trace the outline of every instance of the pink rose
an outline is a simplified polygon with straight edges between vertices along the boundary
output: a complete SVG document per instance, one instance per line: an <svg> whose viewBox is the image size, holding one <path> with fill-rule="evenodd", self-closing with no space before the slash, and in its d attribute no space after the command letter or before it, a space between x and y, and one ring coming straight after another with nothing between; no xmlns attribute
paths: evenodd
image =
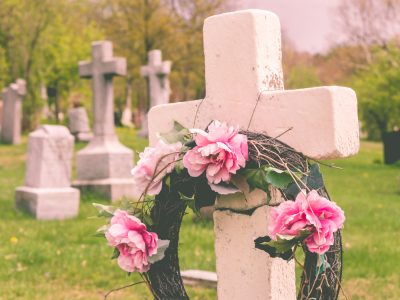
<svg viewBox="0 0 400 300"><path fill-rule="evenodd" d="M140 192L144 192L148 186L147 195L155 195L159 194L162 188L162 180L165 175L171 172L175 166L175 161L179 158L179 153L182 147L182 143L167 144L160 140L155 147L146 147L144 152L140 153L140 159L137 164L132 170L133 178L135 186Z"/></svg>
<svg viewBox="0 0 400 300"><path fill-rule="evenodd" d="M343 210L339 207L333 202L321 196L315 190L311 190L306 196L304 192L300 192L296 198L296 200L298 197L302 204L302 209L304 212L309 223L317 228L321 228L323 227L321 223L322 220L328 220L331 224L328 225L332 227L332 231L336 231L342 227L345 219Z"/></svg>
<svg viewBox="0 0 400 300"><path fill-rule="evenodd" d="M272 207L270 213L270 219L268 228L270 235L271 239L276 239L276 235L282 235L297 236L303 228L304 229L308 224L304 213L302 210L301 202L296 199L295 203L294 201L286 201L282 203L277 207Z"/></svg>
<svg viewBox="0 0 400 300"><path fill-rule="evenodd" d="M235 174L237 170L244 167L248 158L248 151L247 136L238 133L238 128L234 127L229 127L226 123L222 123L218 121L213 121L208 128L208 132L197 129L192 129L191 132L196 134L195 140L196 146L185 154L183 158L183 164L188 170L190 176L197 177L206 171L206 176L210 184L217 184L222 181L227 182L231 179L231 174Z"/></svg>
<svg viewBox="0 0 400 300"><path fill-rule="evenodd" d="M323 254L328 251L331 245L333 245L334 241L334 237L333 233L334 231L332 227L332 223L328 221L324 220L322 221L323 227L322 225L320 229L315 229L312 234L305 239L305 244L306 244L309 251L312 252L319 254Z"/></svg>
<svg viewBox="0 0 400 300"><path fill-rule="evenodd" d="M110 223L110 226L105 234L107 240L110 246L115 247L119 250L120 254L118 258L118 265L124 270L128 272L136 272L134 271L144 272L148 271L150 267L148 260L149 257L157 253L157 249L158 237L156 233L147 231L146 225L141 222L138 218L130 215L125 211L119 209L115 211Z"/></svg>
<svg viewBox="0 0 400 300"><path fill-rule="evenodd" d="M332 202L318 194L314 189L307 194L303 189L297 196L295 201L286 201L275 208L271 208L270 215L270 220L268 228L269 234L272 239L276 239L276 235L289 236L294 237L299 235L301 230L308 230L312 233L304 240L310 252L321 254L325 253L334 242L334 232L343 227L345 218L342 209Z"/></svg>

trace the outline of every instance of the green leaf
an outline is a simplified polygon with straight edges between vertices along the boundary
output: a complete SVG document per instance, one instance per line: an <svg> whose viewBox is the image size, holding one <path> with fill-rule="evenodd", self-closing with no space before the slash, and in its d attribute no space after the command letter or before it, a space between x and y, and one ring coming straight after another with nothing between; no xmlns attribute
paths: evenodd
<svg viewBox="0 0 400 300"><path fill-rule="evenodd" d="M280 189L286 189L289 184L293 182L293 178L285 171L273 168L266 168L266 178L267 182L271 184L273 186Z"/></svg>
<svg viewBox="0 0 400 300"><path fill-rule="evenodd" d="M199 210L196 208L194 195L191 196L193 197L188 197L181 193L179 193L181 200L185 202L188 207L197 215L199 215Z"/></svg>
<svg viewBox="0 0 400 300"><path fill-rule="evenodd" d="M162 139L167 143L169 144L178 142L185 143L191 135L190 136L190 131L177 121L174 121L174 126L172 130L166 133L160 133L159 136Z"/></svg>
<svg viewBox="0 0 400 300"><path fill-rule="evenodd" d="M101 217L106 217L108 218L113 216L115 211L118 208L111 206L104 205L97 203L93 203L93 205L98 211L98 216Z"/></svg>
<svg viewBox="0 0 400 300"><path fill-rule="evenodd" d="M268 188L267 173L265 169L261 167L262 168L254 169L246 169L243 171L243 175L246 179L247 183L249 184L250 190L251 191L252 191L257 188L262 190L268 193Z"/></svg>
<svg viewBox="0 0 400 300"><path fill-rule="evenodd" d="M325 272L326 270L327 269L331 267L324 254L320 255L318 257L316 269L316 276L317 276Z"/></svg>
<svg viewBox="0 0 400 300"><path fill-rule="evenodd" d="M146 225L149 226L153 225L154 223L150 215L145 213L143 215L143 220Z"/></svg>
<svg viewBox="0 0 400 300"><path fill-rule="evenodd" d="M112 256L111 259L115 259L119 257L120 253L118 249L116 248L114 248L114 251Z"/></svg>

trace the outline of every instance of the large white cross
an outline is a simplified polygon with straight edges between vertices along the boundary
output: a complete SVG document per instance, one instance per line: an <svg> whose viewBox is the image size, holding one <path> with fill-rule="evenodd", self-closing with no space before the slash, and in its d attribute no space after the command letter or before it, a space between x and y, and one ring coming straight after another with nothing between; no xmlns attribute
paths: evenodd
<svg viewBox="0 0 400 300"><path fill-rule="evenodd" d="M173 126L174 119L191 129L198 110L195 127L204 129L213 120L225 121L232 125L238 125L243 129L247 129L251 117L254 113L249 129L256 132L263 132L273 137L293 128L278 139L306 155L316 159L345 157L356 154L359 147L358 124L356 96L352 89L341 87L320 87L300 90L284 91L281 61L281 36L279 19L275 14L260 10L247 10L213 16L204 21L204 42L206 81L206 96L203 102L195 101L158 106L152 109L149 114L150 143L155 145L157 132L168 132ZM269 207L265 205L265 194L258 189L247 195L247 203L240 194L218 198L214 215L215 245L219 299L295 299L295 275L293 262L288 263L280 259L272 259L265 253L254 248L254 238L267 234L267 219ZM237 212L255 208L251 216ZM281 201L279 193L273 193L273 201Z"/></svg>

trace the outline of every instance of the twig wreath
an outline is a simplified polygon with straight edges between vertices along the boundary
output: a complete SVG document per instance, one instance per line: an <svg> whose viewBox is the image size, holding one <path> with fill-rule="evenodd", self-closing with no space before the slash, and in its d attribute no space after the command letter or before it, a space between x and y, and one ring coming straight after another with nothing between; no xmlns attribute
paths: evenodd
<svg viewBox="0 0 400 300"><path fill-rule="evenodd" d="M266 193L266 204L271 206L269 220L268 235L254 240L254 247L268 255L289 261L293 258L303 270L297 299L337 299L341 287L342 267L342 250L340 230L344 221L344 213L330 198L325 188L319 168L319 163L306 157L285 144L264 134L247 131L241 131L236 127L214 120L205 130L197 129L188 130L175 121L174 131L159 136L159 141L155 147L147 147L141 155L137 165L132 171L136 187L144 192L137 202L125 202L120 207L116 207L94 204L99 210L99 216L108 218L108 223L99 229L98 233L106 238L110 246L114 248L113 258L117 259L119 266L128 273L139 272L155 299L189 299L180 276L178 249L179 233L183 216L187 207L197 213L201 207L213 205L217 196L242 192L236 180L241 177L246 180L250 190L261 189ZM279 190L284 200L281 204L270 203L271 197L270 192L271 187ZM305 252L304 264L298 261L295 254L299 249Z"/></svg>

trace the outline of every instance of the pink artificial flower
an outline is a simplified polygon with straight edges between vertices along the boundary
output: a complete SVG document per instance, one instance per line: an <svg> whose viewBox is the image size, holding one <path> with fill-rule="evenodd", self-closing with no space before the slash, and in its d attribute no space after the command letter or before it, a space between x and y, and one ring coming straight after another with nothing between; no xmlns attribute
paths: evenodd
<svg viewBox="0 0 400 300"><path fill-rule="evenodd" d="M150 267L148 260L149 257L157 253L157 247L158 237L156 233L147 231L146 225L141 222L138 218L130 215L125 211L117 209L114 213L114 215L111 219L110 226L105 234L107 240L110 246L115 247L119 250L120 254L118 258L118 263L121 268L127 272L136 272L134 271L144 272L148 271Z"/></svg>
<svg viewBox="0 0 400 300"><path fill-rule="evenodd" d="M222 181L227 182L231 179L231 174L235 174L237 170L244 167L248 158L248 151L247 136L238 133L239 129L236 127L229 127L226 123L222 123L218 121L213 121L208 127L208 132L198 129L192 129L191 132L196 134L195 140L196 146L185 154L183 158L183 164L188 170L190 176L197 177L205 172L209 183L214 184L220 183Z"/></svg>
<svg viewBox="0 0 400 300"><path fill-rule="evenodd" d="M324 225L319 229L315 229L312 234L305 239L305 243L309 251L312 252L319 254L323 254L328 251L331 245L333 245L334 241L334 234L333 236L334 231L331 226L332 226L332 223L326 220L322 220L320 223Z"/></svg>
<svg viewBox="0 0 400 300"><path fill-rule="evenodd" d="M314 189L307 194L303 189L297 196L295 201L286 201L275 208L271 208L270 215L270 220L268 228L269 234L272 239L276 239L277 235L294 237L298 236L301 230L308 230L312 233L304 240L310 252L321 254L325 253L334 242L334 237L333 233L342 228L345 219L343 210L334 203L321 196Z"/></svg>
<svg viewBox="0 0 400 300"><path fill-rule="evenodd" d="M321 223L322 220L328 220L333 231L337 231L343 224L345 219L343 210L339 207L333 202L321 196L315 190L311 190L306 196L304 192L300 192L296 198L296 201L298 197L302 204L302 208L305 214L307 219L310 224L317 228L321 228L323 227Z"/></svg>
<svg viewBox="0 0 400 300"><path fill-rule="evenodd" d="M282 203L277 207L272 207L270 211L270 217L269 221L268 230L272 239L276 239L276 235L296 236L308 225L307 220L303 211L302 210L302 204L297 197L295 202L291 201L286 201Z"/></svg>
<svg viewBox="0 0 400 300"><path fill-rule="evenodd" d="M159 194L162 188L162 180L165 175L171 172L175 166L175 162L178 158L182 145L180 142L172 144L167 144L160 140L155 147L146 147L144 152L140 153L140 159L137 164L132 170L133 178L135 186L141 193L145 191L148 186L147 195L155 195Z"/></svg>

